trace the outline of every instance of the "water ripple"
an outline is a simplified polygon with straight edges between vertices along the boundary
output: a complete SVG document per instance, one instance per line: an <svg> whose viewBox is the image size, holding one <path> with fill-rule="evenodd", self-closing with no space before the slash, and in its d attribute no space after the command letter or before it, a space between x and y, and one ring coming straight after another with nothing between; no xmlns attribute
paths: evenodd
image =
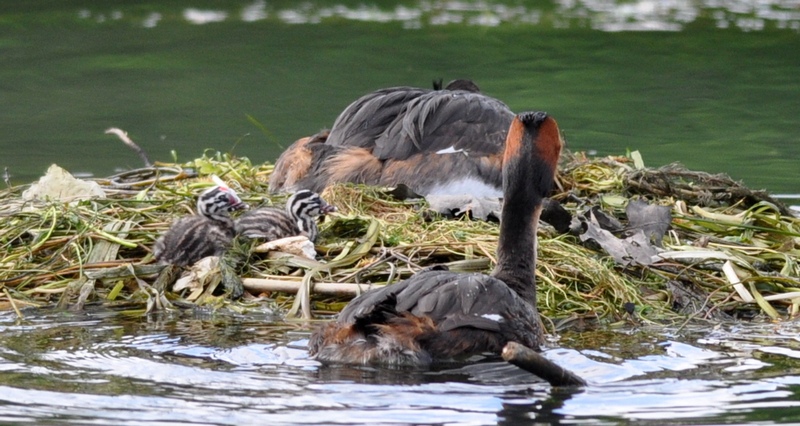
<svg viewBox="0 0 800 426"><path fill-rule="evenodd" d="M554 389L541 380L507 363L487 360L464 365L446 366L429 371L370 367L325 367L310 358L305 348L307 332L286 324L265 322L262 318L190 317L172 316L149 321L95 313L89 316L69 314L25 318L24 322L0 315L0 325L6 328L0 339L0 422L68 423L137 425L144 424L448 424L456 425L542 423L612 423L642 421L669 424L746 422L767 414L783 421L797 420L799 372L798 343L791 324L718 327L711 330L672 330L666 329L581 333L582 345L570 335L562 339L566 347L548 349L543 354L587 379L590 385L582 389Z"/></svg>

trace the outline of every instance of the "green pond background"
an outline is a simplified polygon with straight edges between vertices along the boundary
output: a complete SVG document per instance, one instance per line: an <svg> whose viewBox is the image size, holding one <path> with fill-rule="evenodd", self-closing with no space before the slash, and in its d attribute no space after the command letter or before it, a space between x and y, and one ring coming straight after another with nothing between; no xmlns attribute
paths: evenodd
<svg viewBox="0 0 800 426"><path fill-rule="evenodd" d="M494 1L472 2L343 2L185 1L143 2L65 1L3 1L0 9L0 167L7 167L13 183L30 183L54 162L79 175L107 176L118 170L142 166L138 157L115 138L103 133L107 127L121 127L156 160L171 161L174 149L180 162L196 158L207 148L250 158L255 163L274 160L292 141L330 126L339 112L359 96L379 88L401 85L429 87L434 79L473 78L485 93L503 100L515 111L545 110L558 119L570 149L604 156L639 149L648 167L680 162L692 169L726 173L754 188L765 188L774 193L799 193L800 117L800 7L790 2L719 2L712 8L701 2Z"/></svg>

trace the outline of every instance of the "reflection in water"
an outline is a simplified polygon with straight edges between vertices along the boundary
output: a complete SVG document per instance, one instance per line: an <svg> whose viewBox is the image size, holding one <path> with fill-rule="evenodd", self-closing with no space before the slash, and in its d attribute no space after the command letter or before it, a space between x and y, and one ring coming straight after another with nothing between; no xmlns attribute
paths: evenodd
<svg viewBox="0 0 800 426"><path fill-rule="evenodd" d="M768 408L778 402L780 407L796 407L800 403L786 400L792 396L792 392L777 383L766 381L733 383L721 381L705 380L672 380L640 380L588 388L585 393L576 395L565 403L557 412L566 416L597 417L620 417L632 420L637 419L670 419L714 417L730 412L742 412L756 408Z"/></svg>
<svg viewBox="0 0 800 426"><path fill-rule="evenodd" d="M112 311L82 313L27 313L25 320L17 320L12 313L0 313L0 417L4 421L140 424L148 422L199 424L521 424L533 422L586 423L649 420L665 424L750 422L765 419L788 421L800 419L797 397L800 383L791 325L683 331L679 335L664 329L621 333L586 332L561 339L567 345L578 341L595 344L574 349L559 348L546 351L545 355L574 370L591 382L585 389L554 389L513 366L500 362L445 366L434 371L355 367L323 367L309 358L304 348L307 331L294 331L294 326L264 318L176 315L148 319L126 318Z"/></svg>
<svg viewBox="0 0 800 426"><path fill-rule="evenodd" d="M258 0L228 11L186 8L181 15L185 21L199 25L236 19L246 22L274 19L289 24L315 24L327 20L348 20L387 23L392 22L401 23L405 28L412 29L430 26L457 24L491 27L507 24L551 26L557 28L588 28L604 31L680 31L687 25L702 19L713 23L717 29L736 28L743 31L760 31L768 27L800 31L800 13L796 1L756 0L743 1L733 0L696 1L690 0L659 1L655 0L622 1L594 0L556 0L554 5L545 7L530 7L516 3L480 1L422 1L410 6L405 4L392 7L376 4L360 3L356 6L331 5L327 2L310 3L306 2L295 4L289 8L281 8L269 5L263 0ZM151 28L158 24L162 15L154 11L141 21L144 27ZM93 18L100 23L108 18L104 13L94 14L87 9L79 12L80 18ZM122 12L115 11L110 14L113 20L122 19Z"/></svg>
<svg viewBox="0 0 800 426"><path fill-rule="evenodd" d="M155 28L158 23L161 20L162 16L160 13L154 12L148 15L143 21L142 26L146 28Z"/></svg>
<svg viewBox="0 0 800 426"><path fill-rule="evenodd" d="M227 13L223 11L201 10L189 8L183 11L183 16L185 20L191 23L200 25L215 22L221 22L227 20Z"/></svg>

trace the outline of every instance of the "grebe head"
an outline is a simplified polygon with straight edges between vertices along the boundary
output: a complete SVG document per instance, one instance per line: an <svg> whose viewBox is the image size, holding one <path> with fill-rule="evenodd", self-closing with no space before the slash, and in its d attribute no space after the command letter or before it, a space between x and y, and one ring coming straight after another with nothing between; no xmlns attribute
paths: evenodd
<svg viewBox="0 0 800 426"><path fill-rule="evenodd" d="M321 215L328 214L337 210L335 206L330 205L317 194L309 190L301 190L294 193L287 201L287 210L294 218L299 219L306 217L311 218L316 218Z"/></svg>
<svg viewBox="0 0 800 426"><path fill-rule="evenodd" d="M511 123L504 153L504 169L503 174L505 198L510 198L513 194L529 192L538 201L548 196L553 187L556 174L557 165L563 145L563 141L556 121L550 116L543 112L526 112L518 115Z"/></svg>
<svg viewBox="0 0 800 426"><path fill-rule="evenodd" d="M480 89L472 80L464 79L457 79L449 82L445 89L450 91L461 90L470 92L475 93L480 93Z"/></svg>
<svg viewBox="0 0 800 426"><path fill-rule="evenodd" d="M237 194L231 189L225 186L218 185L205 191L199 196L197 204L198 213L204 216L214 219L222 217L227 217L231 212L248 208L249 206L241 200Z"/></svg>
<svg viewBox="0 0 800 426"><path fill-rule="evenodd" d="M317 217L336 211L336 207L328 204L316 193L309 190L301 190L296 192L288 199L286 208L289 214L296 222L298 229L306 234L311 242L315 241L318 233L317 222Z"/></svg>

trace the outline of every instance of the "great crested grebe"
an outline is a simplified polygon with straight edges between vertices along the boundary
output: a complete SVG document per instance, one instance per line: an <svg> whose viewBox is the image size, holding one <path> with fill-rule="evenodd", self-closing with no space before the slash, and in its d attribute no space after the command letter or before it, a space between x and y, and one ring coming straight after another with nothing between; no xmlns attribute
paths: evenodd
<svg viewBox="0 0 800 426"><path fill-rule="evenodd" d="M497 264L491 275L473 273L465 274L436 270L421 272L402 282L363 294L348 304L336 320L317 329L310 338L309 349L313 357L324 363L404 365L425 366L435 361L484 352L500 354L506 343L513 341L537 350L543 341L543 331L536 304L536 288L535 275L538 219L542 209L542 202L552 188L563 142L556 121L543 112L529 112L517 115L510 125L503 155L502 181L504 198L497 255Z"/></svg>
<svg viewBox="0 0 800 426"><path fill-rule="evenodd" d="M301 190L294 193L288 200L285 208L266 207L248 211L237 219L235 223L236 233L245 237L263 239L270 241L291 236L304 235L312 242L316 240L318 232L317 221L319 216L336 211L335 207L328 204L316 193L306 190Z"/></svg>
<svg viewBox="0 0 800 426"><path fill-rule="evenodd" d="M280 156L270 180L270 192L289 192L299 189L309 189L318 193L333 183L348 182L384 186L405 185L419 195L468 195L499 197L502 192L502 154L507 132L514 114L505 104L494 98L479 93L476 85L468 80L455 80L443 90L432 90L409 87L397 87L378 90L360 98L348 106L337 118L329 131L298 140Z"/></svg>
<svg viewBox="0 0 800 426"><path fill-rule="evenodd" d="M154 256L157 261L181 266L186 266L192 264L206 256L221 255L229 246L235 234L233 220L229 217L229 213L238 210L244 209L248 207L233 190L225 186L218 185L205 191L198 197L197 206L197 214L184 217L174 222L166 232L156 242L154 248Z"/></svg>

